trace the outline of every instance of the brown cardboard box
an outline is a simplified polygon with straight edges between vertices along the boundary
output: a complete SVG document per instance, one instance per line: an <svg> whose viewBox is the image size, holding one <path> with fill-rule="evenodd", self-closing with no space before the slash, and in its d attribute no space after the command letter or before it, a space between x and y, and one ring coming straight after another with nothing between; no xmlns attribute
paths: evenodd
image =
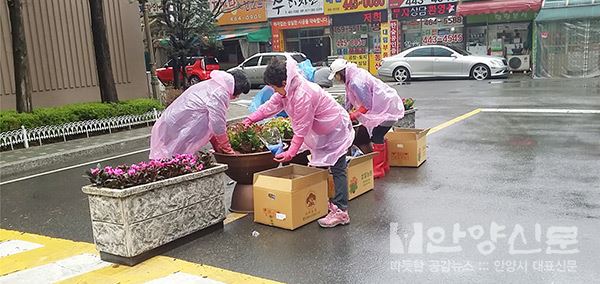
<svg viewBox="0 0 600 284"><path fill-rule="evenodd" d="M426 135L430 129L395 128L394 130L386 134L388 155L388 161L390 166L405 167L418 167L427 159L426 150L427 143L426 140Z"/></svg>
<svg viewBox="0 0 600 284"><path fill-rule="evenodd" d="M372 160L376 153L370 153L356 157L348 157L349 160L347 170L347 174L349 197L349 201L373 189L374 187L373 164ZM335 194L335 191L333 181L333 177L331 174L329 178L328 196L332 199Z"/></svg>
<svg viewBox="0 0 600 284"><path fill-rule="evenodd" d="M328 171L323 169L313 168L293 164L288 166L256 173L254 176L253 193L254 197L254 220L255 222L277 227L293 230L326 215L328 210L327 181L328 175Z"/></svg>

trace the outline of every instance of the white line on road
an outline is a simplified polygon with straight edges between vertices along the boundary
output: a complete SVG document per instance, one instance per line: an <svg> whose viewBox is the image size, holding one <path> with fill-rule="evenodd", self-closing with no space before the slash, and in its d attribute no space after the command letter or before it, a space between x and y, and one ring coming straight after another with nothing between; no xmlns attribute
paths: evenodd
<svg viewBox="0 0 600 284"><path fill-rule="evenodd" d="M221 282L186 273L177 272L167 276L144 283L147 284L166 284L175 283L206 284L221 284L224 282Z"/></svg>
<svg viewBox="0 0 600 284"><path fill-rule="evenodd" d="M30 284L31 283L52 283L66 279L111 265L111 263L102 261L97 255L87 254L81 254L52 263L23 270L0 277L0 284L7 283L13 284L18 283Z"/></svg>
<svg viewBox="0 0 600 284"><path fill-rule="evenodd" d="M600 114L600 110L593 110L571 109L522 109L500 108L481 108L481 112L487 112L510 113L544 113L567 114Z"/></svg>
<svg viewBox="0 0 600 284"><path fill-rule="evenodd" d="M132 152L114 156L98 160L88 162L70 166L49 171L36 174L15 179L6 181L0 182L0 185L3 185L21 181L33 178L50 174L83 166L91 164L95 164L104 161L128 156L149 151L149 148Z"/></svg>
<svg viewBox="0 0 600 284"><path fill-rule="evenodd" d="M0 243L0 258L27 251L43 247L43 245L38 244L20 240L9 240Z"/></svg>

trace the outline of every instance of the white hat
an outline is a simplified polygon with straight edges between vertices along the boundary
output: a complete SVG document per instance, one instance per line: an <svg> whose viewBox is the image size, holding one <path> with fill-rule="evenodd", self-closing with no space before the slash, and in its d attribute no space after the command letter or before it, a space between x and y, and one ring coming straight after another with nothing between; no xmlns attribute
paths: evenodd
<svg viewBox="0 0 600 284"><path fill-rule="evenodd" d="M335 60L334 60L330 66L331 73L330 74L328 78L330 80L331 80L335 77L336 73L340 71L345 69L348 63L345 59L339 58Z"/></svg>

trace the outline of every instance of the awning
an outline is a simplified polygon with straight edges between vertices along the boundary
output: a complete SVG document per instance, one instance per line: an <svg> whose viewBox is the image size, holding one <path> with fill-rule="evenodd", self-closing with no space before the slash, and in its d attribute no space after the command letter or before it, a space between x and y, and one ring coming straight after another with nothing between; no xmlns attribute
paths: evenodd
<svg viewBox="0 0 600 284"><path fill-rule="evenodd" d="M270 28L265 28L249 32L247 31L243 31L219 35L217 38L218 41L237 39L242 38L246 38L250 42L268 42L271 37L271 32Z"/></svg>
<svg viewBox="0 0 600 284"><path fill-rule="evenodd" d="M533 11L539 11L542 4L542 0L484 0L486 1L468 2L463 2L457 6L457 15L462 16L485 14L502 13L522 12Z"/></svg>
<svg viewBox="0 0 600 284"><path fill-rule="evenodd" d="M537 22L551 21L569 19L576 19L598 17L600 14L600 5L592 5L590 6L578 6L559 8L547 8L540 10L535 20Z"/></svg>

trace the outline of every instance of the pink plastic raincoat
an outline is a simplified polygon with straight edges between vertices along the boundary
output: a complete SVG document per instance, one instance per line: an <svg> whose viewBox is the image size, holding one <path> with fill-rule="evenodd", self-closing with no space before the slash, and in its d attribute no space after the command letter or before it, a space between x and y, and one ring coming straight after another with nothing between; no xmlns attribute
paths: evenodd
<svg viewBox="0 0 600 284"><path fill-rule="evenodd" d="M307 80L299 73L296 62L289 59L286 64L287 71L286 96L276 93L251 116L258 118L264 118L272 116L285 109L291 120L294 136L304 137L304 143L300 151L307 148L311 153L311 165L325 167L334 165L340 157L345 156L354 138L354 131L348 114L337 102L318 85Z"/></svg>
<svg viewBox="0 0 600 284"><path fill-rule="evenodd" d="M372 134L372 129L387 121L396 121L404 117L404 106L400 97L395 90L363 69L360 68L355 64L349 62L345 70L346 82L346 106L348 110L351 107L359 108L363 105L368 111L364 114L359 114L357 118L367 129Z"/></svg>
<svg viewBox="0 0 600 284"><path fill-rule="evenodd" d="M177 154L193 154L207 144L213 135L218 135L226 133L226 114L229 106L229 102L234 93L234 80L232 75L223 71L214 71L210 74L212 79L193 85L180 95L163 113L152 128L151 136L150 159L156 159L169 158Z"/></svg>

